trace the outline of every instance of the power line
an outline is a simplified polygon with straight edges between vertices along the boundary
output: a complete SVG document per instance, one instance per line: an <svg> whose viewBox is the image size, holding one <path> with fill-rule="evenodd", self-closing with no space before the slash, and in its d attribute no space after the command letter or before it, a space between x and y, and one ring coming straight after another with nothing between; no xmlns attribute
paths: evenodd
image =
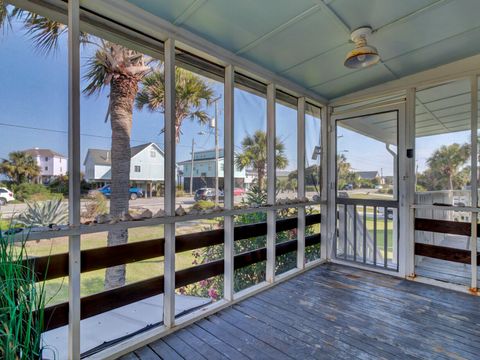
<svg viewBox="0 0 480 360"><path fill-rule="evenodd" d="M51 129L45 128L34 127L32 126L20 125L5 123L0 122L0 126L16 128L32 130L49 132L63 134L68 134L68 131L64 130ZM111 140L111 137L99 135L84 133L79 134L82 136L95 138ZM145 143L152 141L150 140L131 139L132 142ZM187 145L177 144L177 146L179 146L189 148L189 146ZM155 142L160 145L165 145L161 142Z"/></svg>

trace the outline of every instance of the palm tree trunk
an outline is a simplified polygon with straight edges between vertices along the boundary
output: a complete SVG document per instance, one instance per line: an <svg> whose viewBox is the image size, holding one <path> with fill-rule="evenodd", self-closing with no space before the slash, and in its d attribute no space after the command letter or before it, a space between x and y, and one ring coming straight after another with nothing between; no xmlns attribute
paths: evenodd
<svg viewBox="0 0 480 360"><path fill-rule="evenodd" d="M132 77L128 77L121 75L111 81L110 98L110 114L112 134L111 153L111 182L110 215L117 217L129 212L129 195L130 163L131 158L130 145L130 141L134 100L138 89L138 81ZM120 266L111 267L106 270L105 281L105 289L109 289L125 285L126 269L126 265L118 265ZM107 245L112 246L124 244L128 242L128 229L122 230L113 230L109 231Z"/></svg>

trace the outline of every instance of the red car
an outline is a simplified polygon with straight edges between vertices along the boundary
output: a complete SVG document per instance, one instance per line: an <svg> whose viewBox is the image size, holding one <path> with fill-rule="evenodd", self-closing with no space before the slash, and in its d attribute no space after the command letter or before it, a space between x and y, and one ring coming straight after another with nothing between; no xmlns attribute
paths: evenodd
<svg viewBox="0 0 480 360"><path fill-rule="evenodd" d="M243 196L245 194L245 190L242 188L234 188L234 196Z"/></svg>

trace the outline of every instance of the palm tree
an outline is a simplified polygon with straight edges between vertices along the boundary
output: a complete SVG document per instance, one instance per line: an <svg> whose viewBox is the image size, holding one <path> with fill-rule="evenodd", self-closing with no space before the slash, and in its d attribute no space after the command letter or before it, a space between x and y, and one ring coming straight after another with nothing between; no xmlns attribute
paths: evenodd
<svg viewBox="0 0 480 360"><path fill-rule="evenodd" d="M470 146L467 144L460 145L460 144L455 143L450 145L443 145L432 154L427 160L427 164L430 168L426 170L431 172L437 180L441 179L445 179L449 190L454 190L455 186L454 185L455 180L462 171L463 167L469 158L470 156Z"/></svg>
<svg viewBox="0 0 480 360"><path fill-rule="evenodd" d="M35 160L31 155L21 151L17 151L9 153L9 159L4 159L0 164L0 173L7 176L17 185L32 180L40 175L40 169Z"/></svg>
<svg viewBox="0 0 480 360"><path fill-rule="evenodd" d="M236 154L235 161L236 167L240 170L250 167L257 171L258 184L260 189L264 189L264 179L266 174L267 156L267 136L265 132L261 130L257 130L252 136L248 135L241 141L242 153ZM285 169L288 165L288 160L285 155L285 145L276 137L275 152L276 150L276 159L275 164L277 169Z"/></svg>
<svg viewBox="0 0 480 360"><path fill-rule="evenodd" d="M201 124L206 125L210 119L208 115L202 108L202 103L210 104L213 99L214 92L207 82L192 72L177 67L175 71L176 85L175 110L175 118L176 142L180 142L181 127L185 119L196 120ZM163 66L160 66L154 71L143 78L142 87L136 98L136 107L141 110L146 107L149 111L164 113L165 76Z"/></svg>

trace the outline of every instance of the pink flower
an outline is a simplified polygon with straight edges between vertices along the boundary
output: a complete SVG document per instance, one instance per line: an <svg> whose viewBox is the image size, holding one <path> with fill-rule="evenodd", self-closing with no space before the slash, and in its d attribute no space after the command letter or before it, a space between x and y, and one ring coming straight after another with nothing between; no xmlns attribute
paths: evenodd
<svg viewBox="0 0 480 360"><path fill-rule="evenodd" d="M207 280L201 280L199 283L200 286L204 288L208 286L208 284Z"/></svg>
<svg viewBox="0 0 480 360"><path fill-rule="evenodd" d="M218 294L216 290L212 288L211 287L208 291L209 298L210 296L211 298L216 300L218 298Z"/></svg>

